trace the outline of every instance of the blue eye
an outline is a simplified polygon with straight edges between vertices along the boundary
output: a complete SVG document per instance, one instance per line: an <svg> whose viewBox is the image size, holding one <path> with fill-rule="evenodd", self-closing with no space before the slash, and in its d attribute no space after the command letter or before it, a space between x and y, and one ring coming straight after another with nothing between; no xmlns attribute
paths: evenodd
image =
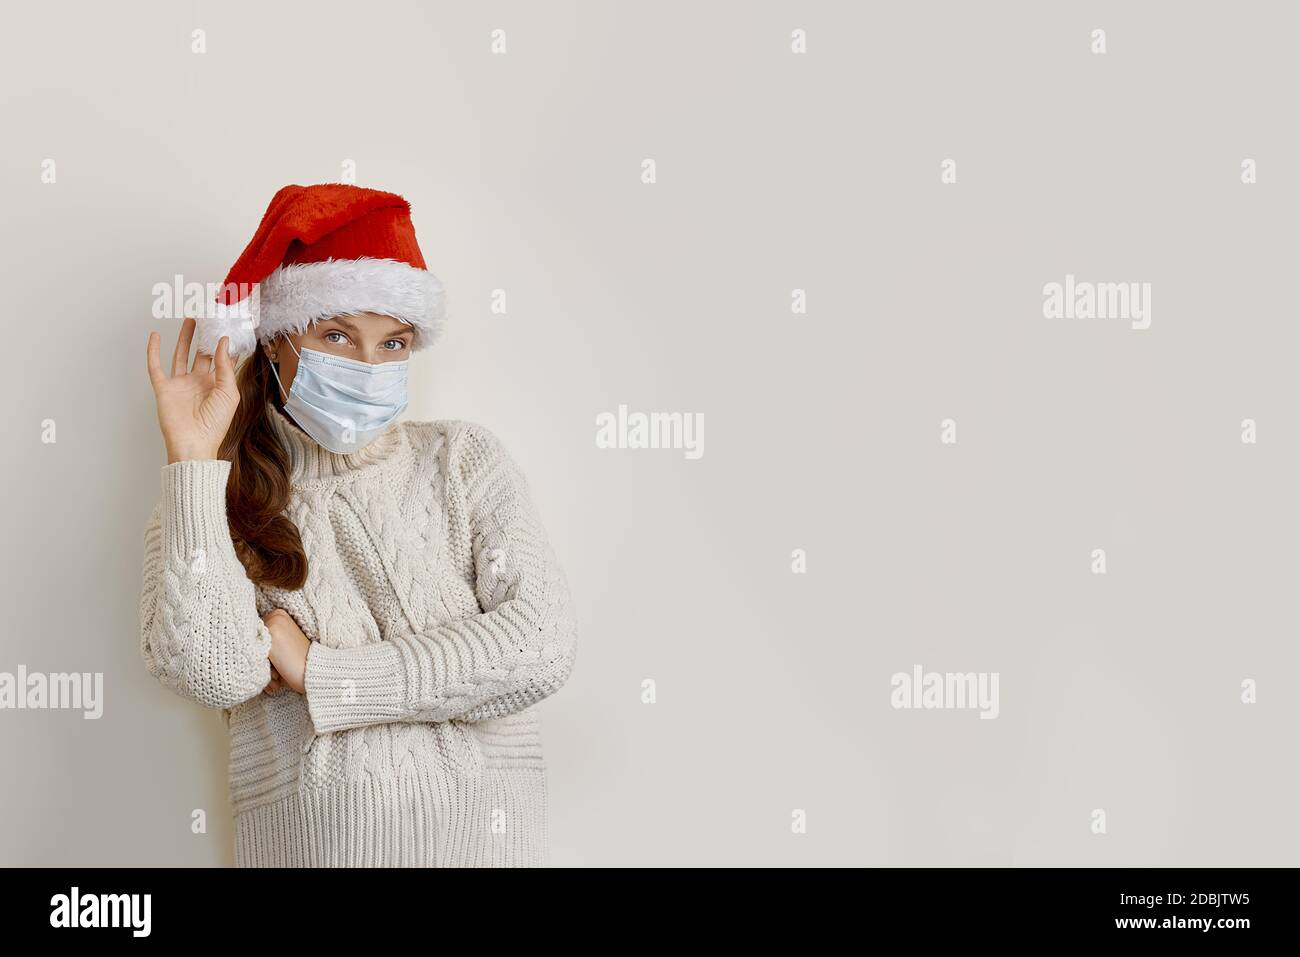
<svg viewBox="0 0 1300 957"><path fill-rule="evenodd" d="M404 340L398 339L392 339L388 340L386 344L391 343L396 343L396 348L387 351L397 351L397 349L405 348L405 344Z"/></svg>
<svg viewBox="0 0 1300 957"><path fill-rule="evenodd" d="M324 337L328 340L329 336L343 336L343 333L336 330L333 330L325 334L327 335ZM346 339L345 335L343 339Z"/></svg>

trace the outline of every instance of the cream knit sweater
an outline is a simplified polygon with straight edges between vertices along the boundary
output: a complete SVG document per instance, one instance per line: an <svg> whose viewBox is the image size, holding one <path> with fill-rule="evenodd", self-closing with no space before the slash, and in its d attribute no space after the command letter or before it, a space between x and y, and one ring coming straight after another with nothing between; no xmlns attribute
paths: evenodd
<svg viewBox="0 0 1300 957"><path fill-rule="evenodd" d="M266 411L291 461L292 498L287 513L299 529L309 564L308 580L299 592L253 585L236 556L225 514L229 461L183 461L161 467L162 494L145 531L140 650L149 672L179 695L227 714L230 737L229 786L235 821L237 866L544 866L547 862L546 776L536 703L563 685L574 666L576 629L568 588L532 505L525 479L492 432L462 421L396 422L371 444L349 455L325 451L269 402ZM268 695L270 635L260 617L277 606L289 612L310 640L304 695L286 688Z"/></svg>

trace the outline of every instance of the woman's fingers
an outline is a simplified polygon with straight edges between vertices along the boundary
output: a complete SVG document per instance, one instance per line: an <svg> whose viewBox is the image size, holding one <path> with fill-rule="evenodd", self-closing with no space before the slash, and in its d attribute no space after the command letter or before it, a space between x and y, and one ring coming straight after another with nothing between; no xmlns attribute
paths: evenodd
<svg viewBox="0 0 1300 957"><path fill-rule="evenodd" d="M215 366L216 384L219 389L232 392L236 391L233 362L230 356L230 336L222 336L218 342L215 359Z"/></svg>
<svg viewBox="0 0 1300 957"><path fill-rule="evenodd" d="M213 354L202 351L197 351L195 355L193 367L190 371L202 374L210 374L214 371L213 366Z"/></svg>
<svg viewBox="0 0 1300 957"><path fill-rule="evenodd" d="M208 374L212 372L212 354L201 352L196 352L193 365L191 369L192 373Z"/></svg>
<svg viewBox="0 0 1300 957"><path fill-rule="evenodd" d="M187 316L183 321L174 352L172 367L172 376L185 375L194 330L197 324L193 318Z"/></svg>
<svg viewBox="0 0 1300 957"><path fill-rule="evenodd" d="M167 380L161 365L160 356L160 343L161 337L158 332L152 331L149 336L147 346L147 368L151 383L156 391Z"/></svg>

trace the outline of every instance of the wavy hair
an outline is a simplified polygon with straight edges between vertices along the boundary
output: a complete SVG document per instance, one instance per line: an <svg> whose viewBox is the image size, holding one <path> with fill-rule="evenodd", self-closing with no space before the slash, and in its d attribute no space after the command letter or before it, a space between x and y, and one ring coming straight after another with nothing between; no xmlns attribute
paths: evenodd
<svg viewBox="0 0 1300 957"><path fill-rule="evenodd" d="M277 439L265 409L269 400L283 412L283 406L267 354L259 346L235 371L240 402L220 449L219 456L231 462L227 491L227 518L237 555L253 584L275 586L292 591L300 589L307 579L308 562L297 526L284 514L291 492L289 455Z"/></svg>

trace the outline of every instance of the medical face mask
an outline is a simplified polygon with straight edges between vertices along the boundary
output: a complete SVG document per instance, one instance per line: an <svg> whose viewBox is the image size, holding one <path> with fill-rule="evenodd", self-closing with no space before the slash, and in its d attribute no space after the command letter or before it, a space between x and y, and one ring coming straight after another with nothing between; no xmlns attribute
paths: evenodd
<svg viewBox="0 0 1300 957"><path fill-rule="evenodd" d="M337 453L352 453L367 445L385 431L407 406L407 380L409 359L371 364L305 348L300 352L294 350L300 361L284 406L286 411L320 446ZM272 362L272 369L283 395L276 364Z"/></svg>

